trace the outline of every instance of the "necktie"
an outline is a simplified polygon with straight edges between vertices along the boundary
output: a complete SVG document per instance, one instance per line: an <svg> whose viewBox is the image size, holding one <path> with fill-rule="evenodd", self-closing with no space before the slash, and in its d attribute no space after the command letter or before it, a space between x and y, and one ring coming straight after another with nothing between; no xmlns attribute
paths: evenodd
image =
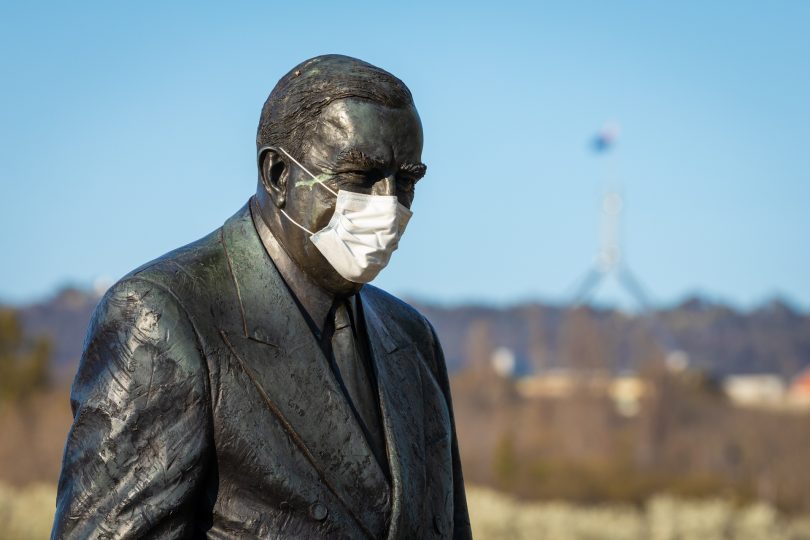
<svg viewBox="0 0 810 540"><path fill-rule="evenodd" d="M344 389L372 450L382 468L386 470L385 446L384 437L379 416L375 387L372 382L370 368L365 361L354 331L350 309L347 301L340 301L335 309L334 328L331 343L338 378L342 383Z"/></svg>

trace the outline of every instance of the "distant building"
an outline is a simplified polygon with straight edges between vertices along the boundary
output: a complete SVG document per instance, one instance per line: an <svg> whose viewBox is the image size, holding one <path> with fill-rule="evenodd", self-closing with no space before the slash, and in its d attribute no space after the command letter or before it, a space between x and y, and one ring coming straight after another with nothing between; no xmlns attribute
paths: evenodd
<svg viewBox="0 0 810 540"><path fill-rule="evenodd" d="M649 394L649 387L648 383L638 376L624 375L612 379L609 391L611 397L617 410L621 415L630 417L636 415L640 412L642 399Z"/></svg>
<svg viewBox="0 0 810 540"><path fill-rule="evenodd" d="M726 378L723 383L724 392L734 405L738 406L790 412L810 412L810 367L793 379L789 388L781 377L771 374L734 375Z"/></svg>
<svg viewBox="0 0 810 540"><path fill-rule="evenodd" d="M516 365L515 355L511 349L504 347L498 347L493 353L491 360L492 366L495 372L500 376L506 378L511 378L515 375Z"/></svg>
<svg viewBox="0 0 810 540"><path fill-rule="evenodd" d="M570 371L565 369L553 369L534 376L520 378L517 382L517 388L520 395L527 399L548 398L559 398L567 396L572 393L575 381Z"/></svg>
<svg viewBox="0 0 810 540"><path fill-rule="evenodd" d="M617 412L624 416L634 416L640 411L642 399L650 393L649 384L641 378L635 375L626 375L612 376L608 373L602 371L584 372L576 372L564 369L554 369L535 376L521 378L517 380L517 390L522 397L529 399L557 399L570 396L577 389L599 395L606 395L612 400Z"/></svg>
<svg viewBox="0 0 810 540"><path fill-rule="evenodd" d="M779 407L784 401L786 389L781 377L771 374L747 374L743 375L733 375L726 378L723 382L723 390L732 403L739 406L760 407Z"/></svg>
<svg viewBox="0 0 810 540"><path fill-rule="evenodd" d="M788 399L794 407L803 408L810 408L810 368L807 368L794 378L790 386L788 393Z"/></svg>

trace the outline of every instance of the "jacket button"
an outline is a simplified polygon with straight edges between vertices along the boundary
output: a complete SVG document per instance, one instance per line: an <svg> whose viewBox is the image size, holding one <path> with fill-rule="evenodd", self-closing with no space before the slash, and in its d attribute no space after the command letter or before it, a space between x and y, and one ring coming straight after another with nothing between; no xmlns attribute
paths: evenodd
<svg viewBox="0 0 810 540"><path fill-rule="evenodd" d="M310 516L314 519L318 521L322 521L327 517L328 511L325 505L319 502L315 502L310 507Z"/></svg>

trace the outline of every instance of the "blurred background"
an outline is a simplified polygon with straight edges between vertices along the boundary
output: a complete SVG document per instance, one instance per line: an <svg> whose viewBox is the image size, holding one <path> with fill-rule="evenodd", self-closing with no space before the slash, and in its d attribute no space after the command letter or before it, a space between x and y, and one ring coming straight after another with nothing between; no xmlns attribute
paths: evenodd
<svg viewBox="0 0 810 540"><path fill-rule="evenodd" d="M69 392L90 314L105 288L129 270L220 226L255 191L255 130L261 106L277 80L301 60L326 52L355 56L391 71L409 85L423 120L428 175L417 187L413 220L397 254L376 284L410 301L433 322L443 343L451 374L459 440L476 538L611 539L810 539L810 151L810 4L801 2L557 3L283 3L68 3L0 2L0 254L0 538L47 538L63 446L70 423Z"/></svg>

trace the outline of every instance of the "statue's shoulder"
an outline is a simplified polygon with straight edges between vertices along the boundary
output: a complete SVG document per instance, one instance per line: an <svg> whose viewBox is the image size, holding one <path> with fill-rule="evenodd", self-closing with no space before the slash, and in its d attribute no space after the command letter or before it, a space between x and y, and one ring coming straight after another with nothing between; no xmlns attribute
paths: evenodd
<svg viewBox="0 0 810 540"><path fill-rule="evenodd" d="M174 320L193 320L197 306L210 292L210 283L217 281L218 267L225 264L221 259L221 249L218 245L219 232L215 231L201 239L172 251L131 271L110 287L95 309L87 336L94 334L94 328L111 325L122 331L140 325L140 318L150 313L155 314L154 319L170 326Z"/></svg>
<svg viewBox="0 0 810 540"><path fill-rule="evenodd" d="M153 313L156 320L169 329L176 320L183 326L187 321L194 330L194 334L204 341L210 339L217 321L223 323L239 319L238 295L230 273L224 238L229 227L243 223L245 211L244 207L221 227L200 239L171 251L131 271L112 286L99 303L93 315L88 332L88 338L101 328L112 327L124 330L137 324L139 313ZM175 331L172 335L173 342L180 338Z"/></svg>
<svg viewBox="0 0 810 540"><path fill-rule="evenodd" d="M362 292L363 301L372 303L375 311L383 323L397 328L399 332L405 336L428 356L432 355L438 345L433 328L427 318L411 305L397 297L383 290L371 285L364 285Z"/></svg>
<svg viewBox="0 0 810 540"><path fill-rule="evenodd" d="M362 292L363 301L373 304L373 309L381 324L385 325L395 332L418 352L419 356L433 376L440 388L446 387L447 371L441 346L435 331L432 325L427 318L411 305L387 292L370 285L364 285Z"/></svg>
<svg viewBox="0 0 810 540"><path fill-rule="evenodd" d="M369 301L373 303L376 310L382 315L393 318L398 322L409 322L419 324L423 324L427 322L426 318L415 308L401 299L384 290L369 284L363 286L361 295L365 301Z"/></svg>
<svg viewBox="0 0 810 540"><path fill-rule="evenodd" d="M232 287L225 238L228 230L242 226L249 220L249 211L246 204L222 226L200 239L173 250L135 269L125 276L122 280L138 280L148 282L166 289L182 304L202 305L206 303L206 299L215 302L222 300L223 294L227 295Z"/></svg>
<svg viewBox="0 0 810 540"><path fill-rule="evenodd" d="M222 243L222 227L198 240L173 250L155 259L144 264L128 273L122 280L133 279L150 280L171 289L182 288L184 284L192 285L197 280L208 280L217 276L211 276L211 270L226 264Z"/></svg>

